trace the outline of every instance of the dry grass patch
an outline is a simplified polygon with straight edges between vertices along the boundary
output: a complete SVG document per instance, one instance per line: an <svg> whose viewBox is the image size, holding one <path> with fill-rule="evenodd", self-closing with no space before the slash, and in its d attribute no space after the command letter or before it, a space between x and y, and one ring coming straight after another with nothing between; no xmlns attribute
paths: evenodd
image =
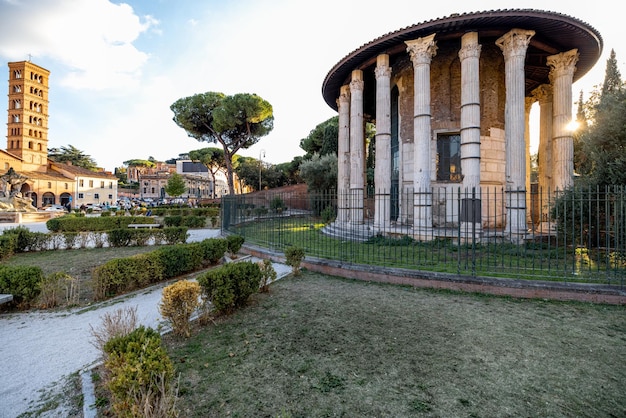
<svg viewBox="0 0 626 418"><path fill-rule="evenodd" d="M284 279L273 284L271 293L255 295L248 307L205 327L196 328L189 339L183 341L170 336L165 339L171 357L180 375L180 409L186 417L260 416L309 417L341 416L352 417L466 416L622 416L626 414L626 367L623 358L626 341L625 307L515 299L432 291L346 280L305 272L300 277Z"/></svg>

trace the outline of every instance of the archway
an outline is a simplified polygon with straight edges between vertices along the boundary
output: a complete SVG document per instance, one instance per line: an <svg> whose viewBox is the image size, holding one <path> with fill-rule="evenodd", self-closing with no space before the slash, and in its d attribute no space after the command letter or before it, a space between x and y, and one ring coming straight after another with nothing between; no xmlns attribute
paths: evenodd
<svg viewBox="0 0 626 418"><path fill-rule="evenodd" d="M43 206L48 205L55 204L55 196L53 193L49 192L45 192L42 197L42 204Z"/></svg>
<svg viewBox="0 0 626 418"><path fill-rule="evenodd" d="M71 202L71 194L69 193L62 193L60 196L60 204L64 206L68 204L67 203Z"/></svg>

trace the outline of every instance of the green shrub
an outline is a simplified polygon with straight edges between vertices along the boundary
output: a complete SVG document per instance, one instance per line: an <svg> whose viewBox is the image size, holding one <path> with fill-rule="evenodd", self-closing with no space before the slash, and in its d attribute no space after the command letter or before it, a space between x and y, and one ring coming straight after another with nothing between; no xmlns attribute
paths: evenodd
<svg viewBox="0 0 626 418"><path fill-rule="evenodd" d="M182 226L183 217L179 215L175 216L168 216L164 217L163 221L165 226L171 227L174 226L178 227Z"/></svg>
<svg viewBox="0 0 626 418"><path fill-rule="evenodd" d="M322 210L320 215L322 219L322 221L326 224L328 224L334 221L336 217L336 209L333 205L328 205Z"/></svg>
<svg viewBox="0 0 626 418"><path fill-rule="evenodd" d="M292 267L292 270L295 275L298 275L300 271L300 265L305 256L303 248L296 246L290 246L285 249L286 264Z"/></svg>
<svg viewBox="0 0 626 418"><path fill-rule="evenodd" d="M194 271L202 266L203 256L202 247L197 243L191 244L180 244L168 247L159 248L151 253L151 257L155 257L163 268L163 273L165 279L176 277L180 275Z"/></svg>
<svg viewBox="0 0 626 418"><path fill-rule="evenodd" d="M107 358L104 364L108 374L106 385L112 396L112 408L117 417L144 417L146 406L154 408L163 401L164 396L172 399L170 406L174 408L173 400L175 395L171 392L174 373L174 367L163 346L160 334L152 329L141 326L125 336L113 338L105 344L104 349L107 354ZM162 416L179 416L173 411L164 411Z"/></svg>
<svg viewBox="0 0 626 418"><path fill-rule="evenodd" d="M13 234L4 234L0 236L0 260L4 260L12 256L15 252L16 242L17 240L17 236Z"/></svg>
<svg viewBox="0 0 626 418"><path fill-rule="evenodd" d="M172 227L159 230L158 236L158 240L166 244L171 245L185 243L187 239L188 235L188 228L184 227Z"/></svg>
<svg viewBox="0 0 626 418"><path fill-rule="evenodd" d="M43 270L39 267L29 266L12 266L0 265L0 293L9 294L13 295L13 304L21 307L28 308L35 299L40 294L40 285L44 278Z"/></svg>
<svg viewBox="0 0 626 418"><path fill-rule="evenodd" d="M115 229L108 231L108 239L110 247L126 247L131 245L132 239L132 230L127 228L123 229Z"/></svg>
<svg viewBox="0 0 626 418"><path fill-rule="evenodd" d="M270 209L275 212L278 213L282 213L282 212L286 207L284 202L282 198L278 196L275 196L270 202Z"/></svg>
<svg viewBox="0 0 626 418"><path fill-rule="evenodd" d="M92 273L92 279L94 299L99 300L139 288L145 287L147 285L161 281L165 276L165 266L163 266L161 258L150 253L146 254L141 254L130 257L111 260L95 268Z"/></svg>
<svg viewBox="0 0 626 418"><path fill-rule="evenodd" d="M27 228L23 226L19 226L14 228L10 228L3 231L3 235L13 235L15 238L14 244L15 242L14 252L19 253L28 251L32 241L32 232Z"/></svg>
<svg viewBox="0 0 626 418"><path fill-rule="evenodd" d="M227 243L226 239L220 238L211 238L203 240L199 243L203 251L203 258L207 261L209 265L213 265L217 264L224 255L228 249Z"/></svg>
<svg viewBox="0 0 626 418"><path fill-rule="evenodd" d="M244 242L245 242L245 238L242 236L234 234L230 235L229 234L226 238L227 244L227 248L228 252L232 255L236 254L241 248Z"/></svg>
<svg viewBox="0 0 626 418"><path fill-rule="evenodd" d="M245 305L249 297L253 294L258 292L262 274L259 265L255 262L244 262L230 263L209 271L199 277L198 282L202 287L205 300L211 303L215 312L219 314L231 313L236 309Z"/></svg>

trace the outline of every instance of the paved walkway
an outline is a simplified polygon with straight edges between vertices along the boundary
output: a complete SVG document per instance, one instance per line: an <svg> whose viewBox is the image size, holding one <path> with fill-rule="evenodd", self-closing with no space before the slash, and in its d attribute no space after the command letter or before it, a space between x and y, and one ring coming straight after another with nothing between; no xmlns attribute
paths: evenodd
<svg viewBox="0 0 626 418"><path fill-rule="evenodd" d="M156 329L163 321L158 311L163 286L156 286L149 289L79 309L65 310L58 312L37 311L21 313L0 314L0 418L13 418L29 410L38 399L41 391L58 386L66 376L85 369L99 361L99 353L92 344L91 329L99 327L104 314L125 307L136 307L139 323ZM189 243L220 235L220 230L206 229L202 230L190 230ZM274 262L274 267L279 278L291 273L290 267ZM33 231L47 232L45 224L23 224ZM67 415L61 410L57 410L45 416L63 417ZM0 224L0 230L17 226L12 224Z"/></svg>

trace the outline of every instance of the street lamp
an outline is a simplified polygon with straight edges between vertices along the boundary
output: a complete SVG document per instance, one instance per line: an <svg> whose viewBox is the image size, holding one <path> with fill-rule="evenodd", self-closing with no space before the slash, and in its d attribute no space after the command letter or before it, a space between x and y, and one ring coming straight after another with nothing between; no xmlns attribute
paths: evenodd
<svg viewBox="0 0 626 418"><path fill-rule="evenodd" d="M261 149L259 155L259 189L257 190L261 191L261 174L262 162L262 158L265 157L265 150L263 149Z"/></svg>

